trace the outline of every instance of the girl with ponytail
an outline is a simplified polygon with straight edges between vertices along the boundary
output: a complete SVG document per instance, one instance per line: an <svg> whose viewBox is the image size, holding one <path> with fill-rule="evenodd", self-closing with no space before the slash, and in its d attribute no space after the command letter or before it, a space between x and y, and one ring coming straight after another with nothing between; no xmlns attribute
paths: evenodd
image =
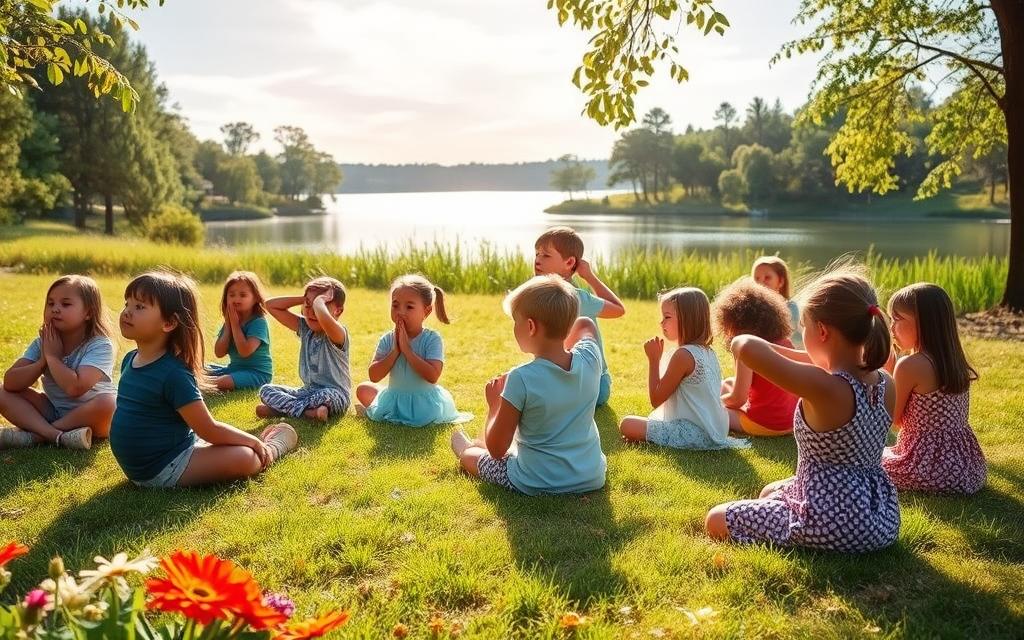
<svg viewBox="0 0 1024 640"><path fill-rule="evenodd" d="M457 411L451 394L438 383L444 365L444 347L440 334L423 326L425 321L433 312L443 324L449 324L444 291L420 275L404 275L392 282L390 294L390 317L395 326L380 338L377 349L369 368L370 381L360 384L356 391L358 402L356 411L373 421L390 422L412 427L420 427L441 423L461 423L471 419L472 415ZM383 387L376 383L389 376L388 386Z"/></svg>
<svg viewBox="0 0 1024 640"><path fill-rule="evenodd" d="M734 337L730 346L735 358L772 383L800 397L794 416L794 433L798 446L797 475L765 486L757 500L742 500L715 506L707 516L706 527L710 537L744 543L766 542L782 546L800 546L845 552L864 552L886 547L896 541L900 520L896 490L880 463L895 403L895 388L889 375L882 370L891 350L888 324L863 267L837 265L816 279L801 295L804 352L788 349L747 334Z"/></svg>

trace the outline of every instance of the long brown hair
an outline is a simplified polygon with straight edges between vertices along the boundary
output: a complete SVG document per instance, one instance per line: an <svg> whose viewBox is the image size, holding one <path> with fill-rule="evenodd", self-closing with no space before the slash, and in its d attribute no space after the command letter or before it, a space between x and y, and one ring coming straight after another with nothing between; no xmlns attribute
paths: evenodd
<svg viewBox="0 0 1024 640"><path fill-rule="evenodd" d="M243 283L247 285L252 292L255 302L252 312L254 316L261 316L265 315L265 296L261 280L256 273L248 271L235 271L228 276L223 286L220 304L221 314L226 313L227 305L227 297L229 287L237 283Z"/></svg>
<svg viewBox="0 0 1024 640"><path fill-rule="evenodd" d="M158 306L163 319L168 322L175 322L177 326L167 335L167 347L173 356L181 360L194 375L201 390L208 391L215 388L205 371L204 364L205 357L204 340L198 310L198 292L195 282L186 275L169 271L160 270L145 273L134 278L125 288L125 299L132 297Z"/></svg>
<svg viewBox="0 0 1024 640"><path fill-rule="evenodd" d="M777 256L762 256L753 263L750 276L754 278L757 267L762 266L767 266L772 269L782 282L782 286L778 293L788 300L792 297L792 287L790 273L787 263Z"/></svg>
<svg viewBox="0 0 1024 640"><path fill-rule="evenodd" d="M916 283L900 289L890 298L888 306L890 315L899 314L913 317L918 330L918 350L926 354L933 363L941 392L952 394L967 392L971 382L979 378L979 374L968 362L960 340L953 303L944 289L932 283Z"/></svg>
<svg viewBox="0 0 1024 640"><path fill-rule="evenodd" d="M445 324L451 324L445 306L445 294L443 290L432 283L423 276L418 274L402 275L395 279L392 284L390 290L392 294L399 289L408 288L413 290L421 299L424 305L434 307L438 320Z"/></svg>
<svg viewBox="0 0 1024 640"><path fill-rule="evenodd" d="M56 287L66 285L72 287L82 300L88 315L84 337L85 342L99 335L112 339L114 335L113 326L110 316L102 302L102 296L97 283L91 277L73 274L60 277L51 284L46 293L47 300Z"/></svg>
<svg viewBox="0 0 1024 640"><path fill-rule="evenodd" d="M884 315L878 307L878 299L875 291L868 279L866 267L843 261L833 265L808 285L801 293L801 306L806 314L812 319L834 328L849 342L863 347L862 370L869 371L880 369L887 362L891 348L891 340L888 326Z"/></svg>
<svg viewBox="0 0 1024 640"><path fill-rule="evenodd" d="M693 287L680 287L664 293L659 296L659 301L663 303L669 301L676 307L679 341L679 345L694 344L706 347L710 347L713 341L710 313L710 303L706 295L701 289Z"/></svg>

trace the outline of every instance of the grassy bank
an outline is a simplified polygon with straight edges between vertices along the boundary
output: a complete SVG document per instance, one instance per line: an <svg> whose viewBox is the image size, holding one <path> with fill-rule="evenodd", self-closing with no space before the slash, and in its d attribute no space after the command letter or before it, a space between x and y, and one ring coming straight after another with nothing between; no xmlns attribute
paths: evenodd
<svg viewBox="0 0 1024 640"><path fill-rule="evenodd" d="M1000 219L1009 217L1009 206L1005 197L997 196L995 204L989 203L988 194L968 188L944 191L927 200L914 200L912 193L895 193L862 202L818 203L812 202L778 202L756 207L739 206L733 207L723 205L717 199L700 196L688 197L682 188L677 185L659 202L644 203L631 193L613 194L602 200L590 199L566 201L545 209L547 213L568 214L676 215L695 216L749 215L751 209L773 217L842 216L882 216L908 219L933 217L983 219Z"/></svg>
<svg viewBox="0 0 1024 640"><path fill-rule="evenodd" d="M439 244L401 247L397 252L381 248L363 249L351 255L295 250L244 248L233 250L218 248L189 248L155 244L144 240L81 234L64 225L34 223L21 227L0 228L0 267L24 273L82 273L129 276L162 264L191 274L202 282L219 283L233 270L244 268L256 271L268 282L285 285L302 285L312 274L327 273L336 276L349 286L377 289L386 288L397 275L421 271L446 290L462 293L500 293L510 290L532 275L532 265L516 252L501 252L487 245L474 248ZM600 258L595 262L599 274L620 296L651 300L661 291L683 284L698 286L713 296L722 286L747 273L757 252L741 251L705 254L636 248ZM983 310L997 304L1007 275L1006 258L967 258L931 256L912 260L892 260L871 254L865 257L884 296L910 282L931 281L946 287L961 313ZM809 272L808 266L791 263L798 271Z"/></svg>
<svg viewBox="0 0 1024 640"><path fill-rule="evenodd" d="M50 555L60 553L69 569L83 567L95 555L149 548L159 554L181 546L221 554L251 568L262 585L295 598L300 616L342 605L354 615L339 637L385 639L399 622L410 627L410 638L432 638L426 624L433 615L465 626L461 638L1015 638L1024 626L1024 418L1015 408L1024 406L1024 344L968 339L965 348L982 375L972 392L971 419L990 464L988 486L974 498L901 495L902 526L898 542L887 551L859 556L715 544L702 535L703 513L718 501L755 496L763 484L792 474L796 455L792 440L760 440L747 450L697 453L622 444L615 432L621 415L648 412L642 341L658 329L656 303L630 301L624 319L602 322L614 384L611 404L596 414L609 469L607 488L583 497L524 498L473 481L460 474L446 444L450 428L407 429L370 423L350 414L325 426L295 420L301 448L256 480L218 489L141 491L125 482L105 443L85 453L43 449L0 452L0 540L19 539L34 546L29 556L10 565L16 576L5 602L32 586L28 577L44 576ZM452 326L436 326L445 338L447 360L442 381L462 408L478 415L466 430L481 430L484 407L482 388L488 377L522 361L496 295L452 295ZM0 363L13 362L37 330L47 276L0 274ZM343 317L351 330L353 378L361 381L379 335L387 329L388 300L383 292L354 288ZM265 423L252 417L255 394L246 392L209 398L215 417L255 432ZM277 381L297 384L297 338L273 322L271 336ZM202 286L208 346L217 327L218 285ZM118 309L125 278L100 280L107 306ZM571 611L590 620L573 635L560 627L559 618ZM719 350L727 374L732 362Z"/></svg>
<svg viewBox="0 0 1024 640"><path fill-rule="evenodd" d="M199 215L203 222L233 221L240 220L262 220L272 218L275 214L270 208L247 204L231 205L224 204L222 205L208 205L200 208Z"/></svg>

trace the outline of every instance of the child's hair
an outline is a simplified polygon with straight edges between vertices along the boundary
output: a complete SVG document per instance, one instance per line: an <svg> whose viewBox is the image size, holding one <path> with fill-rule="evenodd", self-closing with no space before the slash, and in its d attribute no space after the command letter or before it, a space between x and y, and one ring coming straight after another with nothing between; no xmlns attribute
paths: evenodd
<svg viewBox="0 0 1024 640"><path fill-rule="evenodd" d="M887 362L891 348L890 334L885 316L879 307L876 293L867 277L867 268L861 265L855 265L845 262L835 263L808 285L801 293L801 307L809 318L834 328L852 344L864 346L862 369L868 371L880 369Z"/></svg>
<svg viewBox="0 0 1024 640"><path fill-rule="evenodd" d="M752 334L770 342L777 342L792 335L791 317L785 301L777 294L748 278L744 277L723 289L715 298L713 309L715 331L728 341L739 334Z"/></svg>
<svg viewBox="0 0 1024 640"><path fill-rule="evenodd" d="M707 296L701 289L693 287L680 287L661 294L658 301L662 303L668 301L675 305L677 314L679 345L694 344L705 347L710 347L713 341L710 313L710 303Z"/></svg>
<svg viewBox="0 0 1024 640"><path fill-rule="evenodd" d="M753 263L751 270L751 277L754 277L757 267L764 265L769 267L773 270L783 283L779 293L787 300L792 297L792 291L791 280L788 266L785 261L776 256L762 256Z"/></svg>
<svg viewBox="0 0 1024 640"><path fill-rule="evenodd" d="M263 291L262 283L258 275L253 272L247 271L235 271L228 276L223 286L220 307L222 313L226 313L228 291L229 287L237 283L243 283L247 285L252 292L255 302L252 312L254 316L261 316L265 314L265 295Z"/></svg>
<svg viewBox="0 0 1024 640"><path fill-rule="evenodd" d="M89 317L86 322L84 340L89 340L100 335L110 338L114 336L113 326L109 315L102 302L101 293L97 284L93 279L87 276L71 274L59 277L51 284L46 293L46 299L56 287L66 285L73 288L82 300Z"/></svg>
<svg viewBox="0 0 1024 640"><path fill-rule="evenodd" d="M411 274L398 277L393 282L390 290L392 294L399 289L407 288L411 289L421 298L424 305L434 307L438 319L445 324L449 324L449 318L445 306L445 295L443 290L432 283L423 276L418 274Z"/></svg>
<svg viewBox="0 0 1024 640"><path fill-rule="evenodd" d="M334 278L327 276L320 276L312 279L305 285L304 292L308 292L312 290L324 291L329 290L333 291L333 295L332 302L337 304L339 308L343 308L346 300L346 290L340 281Z"/></svg>
<svg viewBox="0 0 1024 640"><path fill-rule="evenodd" d="M164 321L176 321L177 325L168 335L168 349L172 355L181 360L195 376L200 389L205 391L214 388L206 373L204 365L205 356L204 341L198 310L198 294L195 282L186 275L167 271L150 271L134 278L125 289L125 299L132 297L158 306Z"/></svg>
<svg viewBox="0 0 1024 640"><path fill-rule="evenodd" d="M943 392L953 394L967 391L971 382L978 379L978 373L968 362L960 341L953 304L947 293L939 286L929 283L916 283L900 289L890 298L888 306L890 316L894 313L912 315L917 323L919 350L927 354L934 364L940 388Z"/></svg>
<svg viewBox="0 0 1024 640"><path fill-rule="evenodd" d="M575 230L567 226L556 226L548 229L538 237L535 243L535 249L551 245L563 258L574 258L573 272L576 270L584 252L584 243Z"/></svg>
<svg viewBox="0 0 1024 640"><path fill-rule="evenodd" d="M570 283L554 274L533 277L521 285L507 295L503 303L503 308L508 315L531 318L543 325L546 337L554 339L563 339L567 336L579 314L579 301L577 293Z"/></svg>

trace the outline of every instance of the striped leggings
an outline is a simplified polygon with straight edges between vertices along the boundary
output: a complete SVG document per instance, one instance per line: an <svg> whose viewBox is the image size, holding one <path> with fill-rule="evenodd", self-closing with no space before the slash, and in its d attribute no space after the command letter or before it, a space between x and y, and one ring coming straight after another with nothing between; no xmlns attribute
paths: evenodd
<svg viewBox="0 0 1024 640"><path fill-rule="evenodd" d="M265 384L259 390L259 397L263 403L278 412L291 417L301 417L305 410L327 405L329 415L339 415L346 412L350 403L349 393L343 389L332 387L305 387L297 388L273 384Z"/></svg>

